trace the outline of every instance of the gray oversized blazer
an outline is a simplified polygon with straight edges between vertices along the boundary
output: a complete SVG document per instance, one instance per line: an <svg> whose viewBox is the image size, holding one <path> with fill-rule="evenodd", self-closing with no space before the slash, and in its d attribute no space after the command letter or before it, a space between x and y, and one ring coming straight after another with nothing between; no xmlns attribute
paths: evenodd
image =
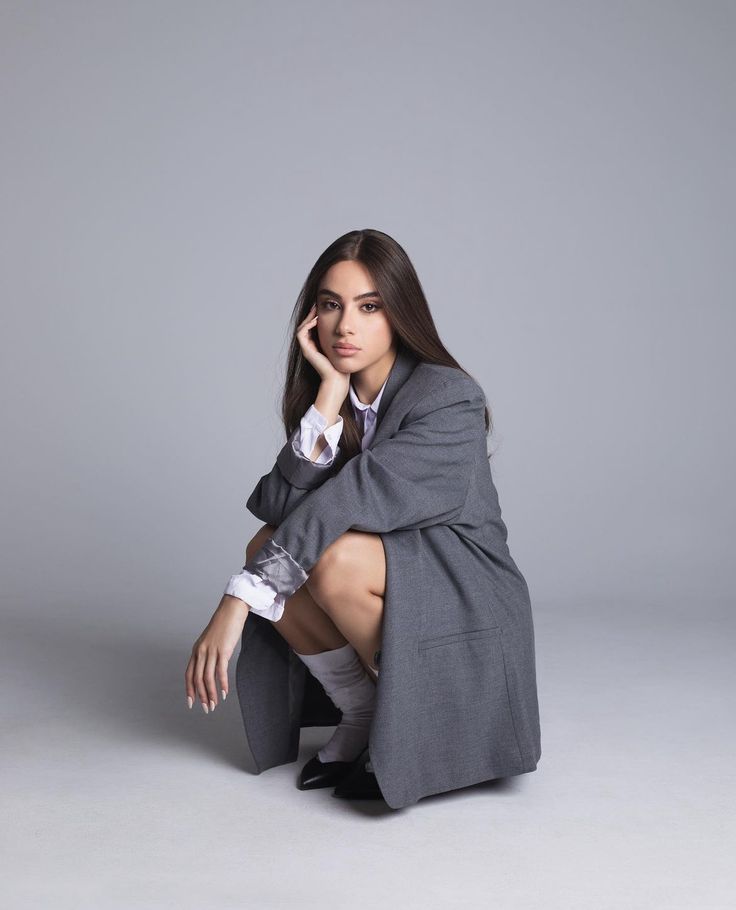
<svg viewBox="0 0 736 910"><path fill-rule="evenodd" d="M370 446L340 467L316 464L293 450L295 431L279 452L273 470L262 477L245 504L253 515L278 529L244 567L264 577L287 597L301 586L325 549L349 528L381 534L387 567L380 669L369 747L376 778L388 806L397 810L428 795L535 770L541 753L533 623L528 586L511 556L487 454L484 418L485 397L479 384L457 368L424 363L405 348L399 348L381 399L375 436ZM249 613L236 668L236 684L246 735L258 772L297 759L301 727L339 723L341 713L267 618Z"/></svg>

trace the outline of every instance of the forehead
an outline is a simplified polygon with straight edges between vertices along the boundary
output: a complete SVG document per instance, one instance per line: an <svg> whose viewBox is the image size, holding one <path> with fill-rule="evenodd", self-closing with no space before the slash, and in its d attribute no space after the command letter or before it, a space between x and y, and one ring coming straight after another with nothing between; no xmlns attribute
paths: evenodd
<svg viewBox="0 0 736 910"><path fill-rule="evenodd" d="M328 289L344 297L356 297L376 290L371 274L361 262L346 260L335 263L327 270L319 282L318 291Z"/></svg>

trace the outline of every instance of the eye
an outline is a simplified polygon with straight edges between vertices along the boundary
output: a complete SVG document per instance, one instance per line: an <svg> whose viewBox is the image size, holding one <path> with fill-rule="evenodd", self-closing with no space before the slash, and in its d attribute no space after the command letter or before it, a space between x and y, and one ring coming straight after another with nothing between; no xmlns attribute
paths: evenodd
<svg viewBox="0 0 736 910"><path fill-rule="evenodd" d="M331 309L333 304L339 307L340 305L337 301L329 299L324 299L320 302L320 306L325 309ZM373 303L368 302L362 305L364 307L372 307L372 309L367 311L367 312L371 313L375 312L381 308L381 307Z"/></svg>

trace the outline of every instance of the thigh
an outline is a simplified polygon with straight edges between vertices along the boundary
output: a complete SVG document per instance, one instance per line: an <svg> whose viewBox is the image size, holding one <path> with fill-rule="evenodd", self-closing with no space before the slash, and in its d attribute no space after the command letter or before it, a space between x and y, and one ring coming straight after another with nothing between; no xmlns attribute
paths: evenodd
<svg viewBox="0 0 736 910"><path fill-rule="evenodd" d="M356 571L362 578L366 589L379 596L383 597L385 593L386 581L386 562L384 546L380 534L356 531L345 532L352 536L352 545L360 549L360 555L357 560Z"/></svg>
<svg viewBox="0 0 736 910"><path fill-rule="evenodd" d="M273 625L294 650L300 653L315 653L322 650L337 648L345 644L346 640L329 617L314 600L305 583L285 600L283 613L280 619L272 621ZM259 529L249 543L246 552L246 563L276 531L276 527L265 524Z"/></svg>
<svg viewBox="0 0 736 910"><path fill-rule="evenodd" d="M386 567L385 552L380 534L350 530L343 534L327 548L314 568L332 588L344 585L354 590L360 588L381 597L385 595L386 575Z"/></svg>

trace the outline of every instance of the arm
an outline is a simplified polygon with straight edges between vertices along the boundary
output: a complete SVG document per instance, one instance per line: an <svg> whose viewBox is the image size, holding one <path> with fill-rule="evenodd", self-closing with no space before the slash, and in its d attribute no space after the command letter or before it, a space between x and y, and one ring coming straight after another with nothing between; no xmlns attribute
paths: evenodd
<svg viewBox="0 0 736 910"><path fill-rule="evenodd" d="M343 428L343 420L339 415L331 425L327 427L327 419L318 408L320 401L319 395L317 401L310 407L277 456L276 463L269 473L261 477L246 503L247 509L258 518L268 524L278 526L308 492L320 485L335 472L334 462L339 450L338 444ZM313 461L306 452L313 453L321 435L326 439L326 448Z"/></svg>
<svg viewBox="0 0 736 910"><path fill-rule="evenodd" d="M449 524L458 517L463 508L473 469L473 452L485 437L484 409L485 399L482 390L474 380L462 374L417 403L408 414L398 432L352 458L338 472L312 491L308 497L295 505L264 545L246 564L247 569L270 581L276 589L288 596L301 586L325 549L349 528L376 533L420 528L436 524Z"/></svg>
<svg viewBox="0 0 736 910"><path fill-rule="evenodd" d="M292 436L292 449L300 460L307 460L311 463L327 465L332 463L339 451L338 441L342 433L343 421L339 414L335 423L327 428L327 420L313 404L307 411L301 421L300 426ZM285 606L285 596L278 593L268 581L249 571L244 566L242 572L231 576L224 591L225 595L235 596L242 600L249 606L251 611L273 621L278 621L282 616ZM325 447L316 456L311 458L321 440L325 441Z"/></svg>
<svg viewBox="0 0 736 910"><path fill-rule="evenodd" d="M206 713L218 703L214 671L215 666L224 699L228 688L227 665L236 644L240 638L250 607L247 602L237 596L224 595L210 622L195 642L185 675L187 695L190 709L196 693ZM334 461L327 464L315 464L294 449L290 438L279 454L272 473L263 476L247 502L249 509L264 521L278 525L285 514L299 502L303 502L335 469ZM336 422L339 410L348 393L349 376L336 370L328 359L318 348L310 333L316 330L317 306L313 304L304 320L299 324L296 335L304 355L320 376L321 382L315 406L331 425ZM237 590L248 588L252 599L258 594L262 608L266 609L271 592L265 592L256 580L245 578L236 584ZM283 592L268 577L260 576L280 596ZM321 450L314 456L319 457Z"/></svg>

